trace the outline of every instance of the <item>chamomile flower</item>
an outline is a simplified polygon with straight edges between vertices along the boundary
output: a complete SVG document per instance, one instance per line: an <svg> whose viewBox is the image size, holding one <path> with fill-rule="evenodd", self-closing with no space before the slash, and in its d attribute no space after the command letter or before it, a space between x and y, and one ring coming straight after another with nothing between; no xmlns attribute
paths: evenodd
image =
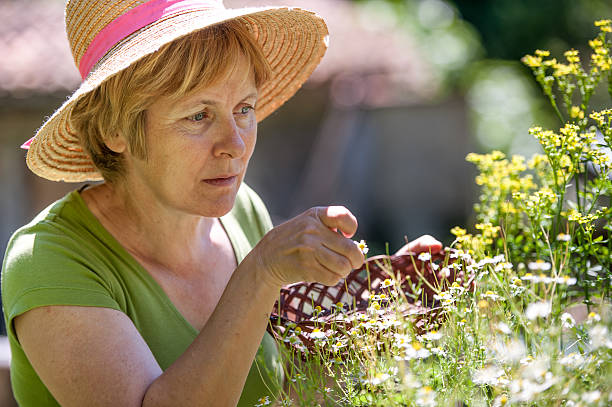
<svg viewBox="0 0 612 407"><path fill-rule="evenodd" d="M320 340L324 339L326 338L326 334L318 328L314 328L309 335L311 339Z"/></svg>
<svg viewBox="0 0 612 407"><path fill-rule="evenodd" d="M387 373L378 372L369 379L365 379L364 383L367 384L374 386L378 386L387 381L392 377Z"/></svg>
<svg viewBox="0 0 612 407"><path fill-rule="evenodd" d="M346 346L346 343L345 343L341 341L338 341L333 344L332 345L332 349L334 353L338 352L338 351Z"/></svg>
<svg viewBox="0 0 612 407"><path fill-rule="evenodd" d="M478 370L473 374L472 380L475 384L480 385L485 385L495 386L500 383L500 378L505 374L504 370L496 366L491 365Z"/></svg>
<svg viewBox="0 0 612 407"><path fill-rule="evenodd" d="M517 379L512 382L509 387L510 393L512 394L511 403L529 403L540 393L546 390L555 384L557 382L550 371L545 374L544 380L540 381L535 381L528 379Z"/></svg>
<svg viewBox="0 0 612 407"><path fill-rule="evenodd" d="M337 303L332 305L333 309L334 309L340 312L344 311L345 305L345 304L341 302L337 302Z"/></svg>
<svg viewBox="0 0 612 407"><path fill-rule="evenodd" d="M530 320L534 320L538 318L546 318L551 312L552 308L550 302L545 301L542 301L529 304L525 312L525 316Z"/></svg>
<svg viewBox="0 0 612 407"><path fill-rule="evenodd" d="M587 392L583 393L581 397L582 401L589 404L592 403L598 402L601 398L601 392L598 390L593 390L595 391Z"/></svg>
<svg viewBox="0 0 612 407"><path fill-rule="evenodd" d="M543 283L547 284L553 281L552 280L552 279L544 274L534 275L531 273L527 273L522 277L521 278L522 280L529 281L533 283Z"/></svg>
<svg viewBox="0 0 612 407"><path fill-rule="evenodd" d="M423 252L418 255L418 260L423 261L427 261L431 260L431 254L427 252Z"/></svg>
<svg viewBox="0 0 612 407"><path fill-rule="evenodd" d="M270 405L272 402L269 397L270 396L264 396L259 399L257 404L255 404L255 407L259 407L266 406Z"/></svg>
<svg viewBox="0 0 612 407"><path fill-rule="evenodd" d="M422 339L428 341L433 341L438 340L442 338L442 334L436 331L437 330L432 330L421 336Z"/></svg>
<svg viewBox="0 0 612 407"><path fill-rule="evenodd" d="M566 276L561 276L556 278L555 280L557 284L568 285L568 286L575 285L577 281L577 279L576 278L565 275Z"/></svg>
<svg viewBox="0 0 612 407"><path fill-rule="evenodd" d="M436 398L437 396L435 391L429 386L424 386L417 391L417 397L416 402L417 406L427 407L431 407L436 406Z"/></svg>
<svg viewBox="0 0 612 407"><path fill-rule="evenodd" d="M569 234L559 233L556 238L557 241L569 242L571 240L571 236Z"/></svg>
<svg viewBox="0 0 612 407"><path fill-rule="evenodd" d="M381 285L381 288L387 288L393 286L395 284L394 281L388 278L384 280Z"/></svg>
<svg viewBox="0 0 612 407"><path fill-rule="evenodd" d="M507 324L503 322L500 322L495 325L496 330L506 335L510 335L512 332L510 328Z"/></svg>
<svg viewBox="0 0 612 407"><path fill-rule="evenodd" d="M494 269L497 273L498 272L506 270L511 270L513 267L512 263L508 262L501 262L497 264Z"/></svg>
<svg viewBox="0 0 612 407"><path fill-rule="evenodd" d="M516 339L504 340L506 339L497 338L488 343L488 346L493 354L496 355L497 360L503 363L517 363L515 362L528 363L531 359L526 357L526 348L524 343Z"/></svg>
<svg viewBox="0 0 612 407"><path fill-rule="evenodd" d="M441 292L438 294L434 294L434 298L435 300L439 300L442 304L443 305L450 305L454 303L455 299L452 294L448 291L443 291L445 292Z"/></svg>
<svg viewBox="0 0 612 407"><path fill-rule="evenodd" d="M590 343L593 348L596 349L603 347L610 349L612 349L612 338L611 338L607 327L602 325L596 325L589 330Z"/></svg>
<svg viewBox="0 0 612 407"><path fill-rule="evenodd" d="M500 299L502 297L492 291L488 291L483 294L481 294L481 298L485 299L489 299L493 301L496 301Z"/></svg>
<svg viewBox="0 0 612 407"><path fill-rule="evenodd" d="M601 320L601 316L598 314L594 312L590 312L587 317L587 323L591 323L600 322Z"/></svg>
<svg viewBox="0 0 612 407"><path fill-rule="evenodd" d="M447 352L442 348L438 346L439 347L433 347L430 349L431 353L440 357L447 357Z"/></svg>
<svg viewBox="0 0 612 407"><path fill-rule="evenodd" d="M368 253L369 249L365 241L363 240L358 241L360 242L354 241L354 242L358 247L363 254L365 255Z"/></svg>
<svg viewBox="0 0 612 407"><path fill-rule="evenodd" d="M507 405L509 400L507 394L501 394L501 395L497 397L494 401L492 405L492 407L503 407Z"/></svg>
<svg viewBox="0 0 612 407"><path fill-rule="evenodd" d="M569 354L560 359L559 358L559 363L562 365L567 367L573 369L577 368L585 362L585 360L583 356L578 353L573 352Z"/></svg>
<svg viewBox="0 0 612 407"><path fill-rule="evenodd" d="M520 359L519 363L524 366L527 366L533 363L534 359L531 355L527 355L527 356L521 359Z"/></svg>
<svg viewBox="0 0 612 407"><path fill-rule="evenodd" d="M528 268L533 271L547 271L551 269L551 263L545 261L540 259L539 259L534 262L529 262L528 264Z"/></svg>
<svg viewBox="0 0 612 407"><path fill-rule="evenodd" d="M568 313L563 313L560 318L561 322L563 328L573 328L576 324L576 322L572 315Z"/></svg>
<svg viewBox="0 0 612 407"><path fill-rule="evenodd" d="M459 296L464 293L466 289L457 282L453 282L449 288L449 292L453 295L455 296Z"/></svg>
<svg viewBox="0 0 612 407"><path fill-rule="evenodd" d="M403 359L405 360L420 359L424 359L430 356L431 352L426 348L418 341L415 341L410 344L405 345L403 349L404 353L403 354Z"/></svg>

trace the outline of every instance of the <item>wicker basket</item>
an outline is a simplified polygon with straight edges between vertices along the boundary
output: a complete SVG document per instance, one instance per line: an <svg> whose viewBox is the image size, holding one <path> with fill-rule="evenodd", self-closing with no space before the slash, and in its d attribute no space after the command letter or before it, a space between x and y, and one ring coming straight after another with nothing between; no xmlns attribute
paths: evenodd
<svg viewBox="0 0 612 407"><path fill-rule="evenodd" d="M456 281L462 281L464 277L463 271L444 269L441 265L446 262L452 263L456 259L450 259L448 249L419 258L417 254L378 256L368 259L361 268L353 271L343 280L334 286L326 286L319 283L298 283L287 286L281 289L280 297L274 308L268 330L271 334L291 347L304 352L314 347L315 343L310 334L316 328L324 332L328 330L333 322L336 326L343 325L343 329L347 330L351 327L354 314L366 313L370 295L386 293L389 298L391 291L399 286L408 300L406 308L402 310L403 315L416 315L415 329L422 332L427 330L429 326L439 318L441 309L434 297L436 290L443 290ZM287 328L298 334L299 341L289 342L285 340ZM337 312L340 308L344 309L342 313ZM397 283L389 285L393 280Z"/></svg>

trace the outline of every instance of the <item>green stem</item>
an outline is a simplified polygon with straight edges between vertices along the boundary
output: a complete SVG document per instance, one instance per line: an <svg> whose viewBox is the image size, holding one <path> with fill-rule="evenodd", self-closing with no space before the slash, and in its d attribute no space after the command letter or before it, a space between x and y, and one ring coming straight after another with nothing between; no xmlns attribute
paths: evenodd
<svg viewBox="0 0 612 407"><path fill-rule="evenodd" d="M580 197L580 190L579 186L580 186L579 178L579 174L577 171L574 175L576 196L576 200L578 209L578 211L582 213L582 207Z"/></svg>
<svg viewBox="0 0 612 407"><path fill-rule="evenodd" d="M547 92L547 95L551 104L554 109L555 113L556 113L558 118L562 124L565 123L565 120L556 103L553 95L549 92Z"/></svg>

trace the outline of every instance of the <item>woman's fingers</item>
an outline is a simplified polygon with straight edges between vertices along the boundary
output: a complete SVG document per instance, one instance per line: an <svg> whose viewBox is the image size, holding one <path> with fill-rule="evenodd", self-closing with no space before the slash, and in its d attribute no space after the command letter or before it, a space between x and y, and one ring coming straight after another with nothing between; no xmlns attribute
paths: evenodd
<svg viewBox="0 0 612 407"><path fill-rule="evenodd" d="M365 259L363 254L361 251L352 239L345 237L323 225L321 232L321 240L320 242L323 247L328 249L338 255L347 259L352 269L356 269L361 267Z"/></svg>
<svg viewBox="0 0 612 407"><path fill-rule="evenodd" d="M317 261L327 269L329 269L340 277L345 277L354 268L351 261L347 256L330 249L324 245L316 250L314 254Z"/></svg>
<svg viewBox="0 0 612 407"><path fill-rule="evenodd" d="M357 228L357 220L345 207L316 207L278 226L271 231L262 239L254 250L254 254L271 282L281 285L300 281L316 281L326 284L335 283L340 279L344 277L353 269L361 267L364 261L363 254L350 238L355 232Z"/></svg>
<svg viewBox="0 0 612 407"><path fill-rule="evenodd" d="M316 217L326 226L332 230L339 230L345 237L349 238L353 236L357 230L358 224L357 220L349 210L342 206L331 206L327 207L319 207L313 208Z"/></svg>
<svg viewBox="0 0 612 407"><path fill-rule="evenodd" d="M439 252L443 247L442 243L433 237L429 235L424 235L404 245L401 249L396 252L396 255L400 255L412 253L432 252L433 253Z"/></svg>

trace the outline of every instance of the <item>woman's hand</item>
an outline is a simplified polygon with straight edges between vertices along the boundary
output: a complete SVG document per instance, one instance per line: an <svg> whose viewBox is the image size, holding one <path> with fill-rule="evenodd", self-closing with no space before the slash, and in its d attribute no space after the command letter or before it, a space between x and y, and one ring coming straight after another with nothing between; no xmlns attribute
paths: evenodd
<svg viewBox="0 0 612 407"><path fill-rule="evenodd" d="M312 208L298 216L276 227L266 234L250 254L257 257L257 263L262 269L262 277L269 283L278 287L299 281L318 282L327 285L335 285L352 270L361 267L364 261L364 256L355 243L350 239L357 230L357 220L347 208L340 206Z"/></svg>
<svg viewBox="0 0 612 407"><path fill-rule="evenodd" d="M424 252L435 253L439 252L443 247L442 243L433 237L429 235L424 235L406 244L395 253L395 255L402 255L412 253L416 254Z"/></svg>

